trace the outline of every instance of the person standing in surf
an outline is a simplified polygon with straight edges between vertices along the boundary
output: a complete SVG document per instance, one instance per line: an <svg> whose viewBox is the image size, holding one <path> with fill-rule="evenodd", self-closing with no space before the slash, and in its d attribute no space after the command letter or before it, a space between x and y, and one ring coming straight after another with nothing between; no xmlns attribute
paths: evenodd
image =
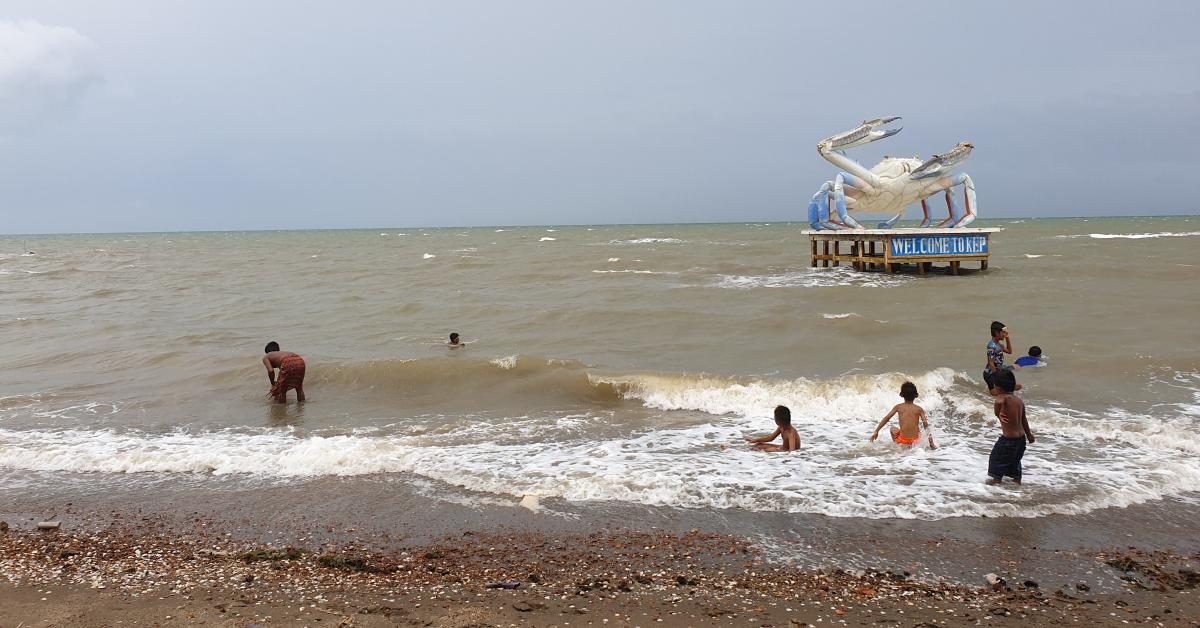
<svg viewBox="0 0 1200 628"><path fill-rule="evenodd" d="M298 402L305 402L303 387L306 366L302 357L296 353L281 351L278 342L272 341L265 346L266 354L262 361L267 371L271 386L269 394L277 403L286 403L286 395L289 390L296 389ZM279 370L278 377L275 373L275 368Z"/></svg>
<svg viewBox="0 0 1200 628"><path fill-rule="evenodd" d="M995 378L998 373L1005 370L1011 370L1011 367L1004 367L1004 353L1012 354L1012 347L1007 328L1004 324L998 321L993 321L990 327L991 337L986 347L987 357L983 377L990 392L995 386Z"/></svg>
<svg viewBox="0 0 1200 628"><path fill-rule="evenodd" d="M1001 483L1004 477L1010 477L1019 485L1022 481L1022 460L1026 447L1026 442L1033 445L1035 438L1028 425L1025 404L1014 394L1017 387L1015 376L1011 370L1004 370L995 375L994 402L994 413L999 420L1002 434L996 442L989 457L988 478L988 485L996 485Z"/></svg>

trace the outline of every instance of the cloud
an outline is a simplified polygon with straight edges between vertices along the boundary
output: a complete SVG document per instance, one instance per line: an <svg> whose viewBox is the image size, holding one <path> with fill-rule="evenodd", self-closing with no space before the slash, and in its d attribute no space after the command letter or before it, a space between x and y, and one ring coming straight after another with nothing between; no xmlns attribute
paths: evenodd
<svg viewBox="0 0 1200 628"><path fill-rule="evenodd" d="M95 57L95 46L92 41L72 28L45 25L33 20L0 21L0 133L7 131L18 132L32 128L70 112L91 86L97 83L100 77Z"/></svg>

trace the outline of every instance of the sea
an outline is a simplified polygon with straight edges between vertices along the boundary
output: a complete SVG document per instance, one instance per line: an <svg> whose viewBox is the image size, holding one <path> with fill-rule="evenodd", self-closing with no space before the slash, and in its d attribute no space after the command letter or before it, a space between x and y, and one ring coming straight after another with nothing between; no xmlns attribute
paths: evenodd
<svg viewBox="0 0 1200 628"><path fill-rule="evenodd" d="M923 276L811 267L802 224L683 224L0 236L0 492L24 506L46 500L79 504L116 494L130 496L275 489L312 496L356 489L381 501L403 489L417 511L448 501L467 508L512 508L531 495L544 514L583 517L627 504L669 513L750 513L860 520L1033 519L1163 503L1196 504L1200 492L1200 217L992 219L972 226L994 227L990 269ZM992 320L1007 324L1017 357L1033 344L1044 349L1044 365L1017 372L1036 443L1027 448L1024 485L985 486L987 457L999 429L981 375ZM939 448L904 448L868 438L907 380L916 384ZM306 403L271 404L262 348L272 340L307 360ZM770 433L776 405L788 405L803 442L800 452L767 454L749 449L743 438ZM450 332L460 332L468 347L447 349Z"/></svg>

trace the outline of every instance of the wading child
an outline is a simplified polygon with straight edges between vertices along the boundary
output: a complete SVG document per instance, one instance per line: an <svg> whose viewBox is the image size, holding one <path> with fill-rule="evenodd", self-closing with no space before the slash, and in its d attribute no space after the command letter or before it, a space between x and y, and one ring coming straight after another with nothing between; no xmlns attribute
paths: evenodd
<svg viewBox="0 0 1200 628"><path fill-rule="evenodd" d="M900 395L905 401L894 406L891 410L879 423L870 438L872 442L878 438L880 430L890 421L893 416L898 416L899 427L892 427L890 431L892 440L899 445L909 448L920 440L919 424L923 424L926 432L930 432L928 422L924 409L912 402L920 395L912 382L905 381L900 388ZM929 439L929 449L936 449L936 445L930 434Z"/></svg>
<svg viewBox="0 0 1200 628"><path fill-rule="evenodd" d="M994 376L1006 368L1004 364L1004 353L1012 354L1011 340L1008 334L1007 327L999 321L992 321L991 326L991 338L987 345L987 358L983 375L984 379L989 391L994 388Z"/></svg>
<svg viewBox="0 0 1200 628"><path fill-rule="evenodd" d="M457 333L449 333L449 340L446 344L449 348L454 349L465 347L468 344L465 342L460 340L460 335Z"/></svg>
<svg viewBox="0 0 1200 628"><path fill-rule="evenodd" d="M746 438L747 442L752 443L753 448L763 451L794 451L800 449L800 438L798 432L791 424L791 414L789 408L783 405L775 407L774 417L777 428L773 433L768 436L759 438ZM782 436L782 445L770 443L776 438Z"/></svg>
<svg viewBox="0 0 1200 628"><path fill-rule="evenodd" d="M1015 377L1012 371L1002 371L997 374L993 394L997 396L994 401L994 412L999 421L1002 434L996 442L990 454L988 467L989 485L1000 484L1004 476L1011 477L1019 485L1022 480L1022 460L1027 441L1030 445L1036 441L1028 425L1025 404L1014 394L1017 387Z"/></svg>

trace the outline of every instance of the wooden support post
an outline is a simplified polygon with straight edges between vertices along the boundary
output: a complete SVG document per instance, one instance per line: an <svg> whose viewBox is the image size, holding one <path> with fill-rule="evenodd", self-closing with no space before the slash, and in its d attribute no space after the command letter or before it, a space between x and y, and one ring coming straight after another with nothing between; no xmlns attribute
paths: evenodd
<svg viewBox="0 0 1200 628"><path fill-rule="evenodd" d="M950 270L952 275L960 275L960 261L951 261L950 264Z"/></svg>
<svg viewBox="0 0 1200 628"><path fill-rule="evenodd" d="M829 266L830 243L828 239L823 242L823 252L824 258L822 261L822 267L828 268Z"/></svg>
<svg viewBox="0 0 1200 628"><path fill-rule="evenodd" d="M917 262L917 271L919 275L926 275L926 264L923 262Z"/></svg>
<svg viewBox="0 0 1200 628"><path fill-rule="evenodd" d="M818 263L817 258L818 247L816 238L810 235L810 258L812 267L817 267Z"/></svg>
<svg viewBox="0 0 1200 628"><path fill-rule="evenodd" d="M988 261L989 260L985 259L980 261L980 265L981 263L980 269L983 270L987 270L988 266Z"/></svg>
<svg viewBox="0 0 1200 628"><path fill-rule="evenodd" d="M833 246L833 255L832 266L838 267L840 263L838 257L840 254L840 248L841 240L836 240L832 242Z"/></svg>

